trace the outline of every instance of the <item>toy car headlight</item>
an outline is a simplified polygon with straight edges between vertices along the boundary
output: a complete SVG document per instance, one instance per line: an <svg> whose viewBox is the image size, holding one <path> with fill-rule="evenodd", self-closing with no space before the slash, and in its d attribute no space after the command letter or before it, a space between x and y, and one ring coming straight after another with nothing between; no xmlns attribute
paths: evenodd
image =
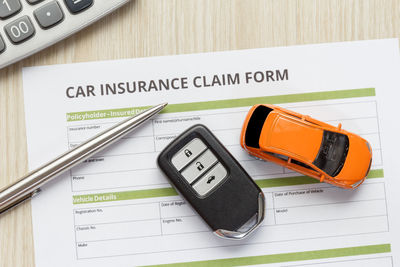
<svg viewBox="0 0 400 267"><path fill-rule="evenodd" d="M370 145L368 141L366 141L366 144L370 153L372 154L372 150Z"/></svg>
<svg viewBox="0 0 400 267"><path fill-rule="evenodd" d="M367 170L365 176L361 181L357 182L354 184L352 186L353 189L358 187L367 177L371 167L372 161L372 159L371 159Z"/></svg>

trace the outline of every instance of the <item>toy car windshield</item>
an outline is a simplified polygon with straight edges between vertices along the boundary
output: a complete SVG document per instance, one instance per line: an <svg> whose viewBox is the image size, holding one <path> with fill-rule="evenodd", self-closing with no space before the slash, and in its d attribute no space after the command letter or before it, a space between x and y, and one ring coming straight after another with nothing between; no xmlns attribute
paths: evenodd
<svg viewBox="0 0 400 267"><path fill-rule="evenodd" d="M313 163L319 168L324 171L331 176L334 177L340 172L343 167L344 163L346 159L349 146L349 140L347 136L343 134L333 132L324 130L323 134L323 138L321 146L317 156Z"/></svg>

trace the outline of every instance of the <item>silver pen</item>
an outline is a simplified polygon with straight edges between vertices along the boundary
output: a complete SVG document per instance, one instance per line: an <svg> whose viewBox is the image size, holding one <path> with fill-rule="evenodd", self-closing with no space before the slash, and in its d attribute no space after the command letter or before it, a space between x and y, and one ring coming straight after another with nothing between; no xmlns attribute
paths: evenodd
<svg viewBox="0 0 400 267"><path fill-rule="evenodd" d="M113 143L147 120L161 111L168 103L163 103L150 108L137 115L131 117L100 133L78 146L66 152L53 160L29 173L14 183L0 191L0 214L5 212L40 192L40 187L57 176L73 167L79 163Z"/></svg>

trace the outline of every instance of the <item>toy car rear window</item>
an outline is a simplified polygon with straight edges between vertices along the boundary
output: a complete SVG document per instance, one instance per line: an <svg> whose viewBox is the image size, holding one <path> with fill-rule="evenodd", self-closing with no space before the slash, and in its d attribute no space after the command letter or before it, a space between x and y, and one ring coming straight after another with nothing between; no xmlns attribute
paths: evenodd
<svg viewBox="0 0 400 267"><path fill-rule="evenodd" d="M246 131L245 136L245 142L246 146L257 148L259 148L259 140L264 122L269 114L273 109L270 108L262 105L260 105L254 110L252 115L249 120Z"/></svg>
<svg viewBox="0 0 400 267"><path fill-rule="evenodd" d="M331 176L334 177L339 174L343 166L346 159L349 147L349 140L346 135L325 130L323 133L323 138L320 149L316 158L313 164Z"/></svg>

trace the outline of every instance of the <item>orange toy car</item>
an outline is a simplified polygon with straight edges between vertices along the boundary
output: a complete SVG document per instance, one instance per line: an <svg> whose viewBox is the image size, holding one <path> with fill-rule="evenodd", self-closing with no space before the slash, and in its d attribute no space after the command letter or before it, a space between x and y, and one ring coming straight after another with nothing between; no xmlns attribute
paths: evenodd
<svg viewBox="0 0 400 267"><path fill-rule="evenodd" d="M255 105L250 110L245 120L241 134L241 146L250 154L262 159L274 162L287 168L317 179L340 187L353 189L359 186L365 179L370 169L372 158L371 146L366 140L357 135L341 129L341 123L338 128L306 116L272 105Z"/></svg>

